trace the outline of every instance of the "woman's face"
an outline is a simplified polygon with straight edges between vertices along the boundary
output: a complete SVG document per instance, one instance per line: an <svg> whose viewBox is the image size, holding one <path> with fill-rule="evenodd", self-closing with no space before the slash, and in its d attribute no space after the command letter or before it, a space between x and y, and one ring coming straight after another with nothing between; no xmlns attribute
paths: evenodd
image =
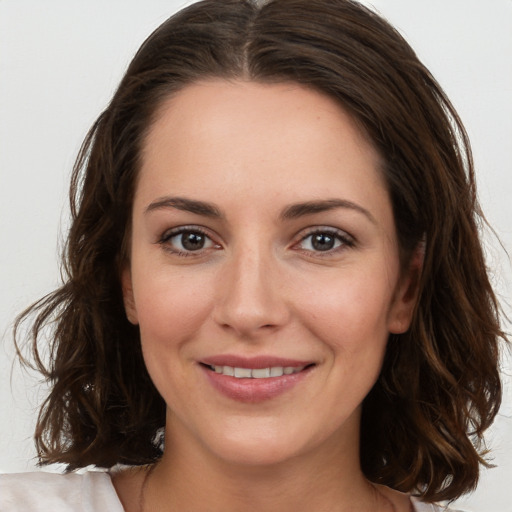
<svg viewBox="0 0 512 512"><path fill-rule="evenodd" d="M379 375L389 333L399 333L408 329L413 305L409 272L401 272L391 202L379 169L379 157L350 118L332 99L296 84L264 84L216 80L188 86L164 104L145 141L141 170L134 201L130 264L122 276L128 319L140 326L143 351L149 373L168 406L167 436L216 458L247 464L268 464L311 453L357 452L361 403Z"/></svg>

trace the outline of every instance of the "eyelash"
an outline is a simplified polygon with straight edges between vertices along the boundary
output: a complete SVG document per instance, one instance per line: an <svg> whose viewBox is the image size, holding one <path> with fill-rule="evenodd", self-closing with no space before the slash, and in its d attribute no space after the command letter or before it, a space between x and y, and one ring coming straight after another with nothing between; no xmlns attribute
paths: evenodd
<svg viewBox="0 0 512 512"><path fill-rule="evenodd" d="M201 255L207 250L213 248L220 248L220 245L215 243L205 230L198 226L181 226L164 232L158 242L163 248L165 250L175 255L182 257L192 257ZM182 250L174 248L170 242L172 238L185 234L193 234L202 236L211 243L211 246L206 248L201 248L196 251L188 250Z"/></svg>
<svg viewBox="0 0 512 512"><path fill-rule="evenodd" d="M338 229L325 227L314 227L299 238L298 242L294 243L293 247L296 247L303 243L308 239L313 237L316 235L326 235L334 239L334 243L339 242L339 245L325 251L306 249L299 249L299 250L308 254L313 254L317 257L329 257L349 248L354 247L356 243L354 238L343 231ZM312 239L310 244L314 243Z"/></svg>
<svg viewBox="0 0 512 512"><path fill-rule="evenodd" d="M211 239L207 231L198 226L182 226L178 228L174 228L163 233L158 242L165 250L180 257L197 257L203 255L205 251L213 248L218 249L222 247ZM299 240L292 245L292 248L296 248L300 251L309 255L313 254L317 257L329 257L339 252L355 246L355 239L342 230L331 228L316 227L301 235ZM170 242L172 238L185 234L193 234L203 236L210 245L209 247L201 247L197 251L189 250L182 250L174 248ZM320 250L306 249L298 247L308 239L316 235L326 235L334 239L334 243L339 242L339 245L324 251ZM314 243L312 239L310 244Z"/></svg>

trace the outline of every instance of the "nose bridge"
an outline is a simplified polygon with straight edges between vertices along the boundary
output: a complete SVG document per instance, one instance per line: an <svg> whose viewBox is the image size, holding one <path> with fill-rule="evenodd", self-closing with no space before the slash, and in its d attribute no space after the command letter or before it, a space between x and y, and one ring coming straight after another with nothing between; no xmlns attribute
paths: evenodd
<svg viewBox="0 0 512 512"><path fill-rule="evenodd" d="M242 335L252 335L264 328L277 327L283 323L287 316L287 310L282 292L280 275L277 259L270 247L264 243L253 240L251 244L243 243L233 248L225 263L220 284L220 292L222 296L218 302L217 313L217 321L225 327L229 327Z"/></svg>

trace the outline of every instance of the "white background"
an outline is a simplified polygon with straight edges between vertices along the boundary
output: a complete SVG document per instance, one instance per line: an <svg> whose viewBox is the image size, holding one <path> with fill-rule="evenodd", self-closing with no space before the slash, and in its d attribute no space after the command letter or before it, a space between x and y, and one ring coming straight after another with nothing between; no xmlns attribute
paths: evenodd
<svg viewBox="0 0 512 512"><path fill-rule="evenodd" d="M0 471L9 472L33 470L36 461L31 436L42 388L37 378L20 370L14 359L10 330L14 316L28 304L54 288L59 283L58 248L67 227L67 189L71 167L81 142L91 124L109 100L131 57L145 37L158 25L185 2L178 0L83 0L0 0L0 335ZM402 32L448 93L465 123L472 141L478 175L480 198L487 216L508 251L512 251L512 0L373 0L372 4ZM497 468L484 472L477 492L457 502L458 507L469 512L511 512L510 487L512 480L512 396L509 361L504 370L506 397L501 412L488 438ZM506 311L511 314L512 279L510 263L496 239L490 236L488 240L489 263Z"/></svg>

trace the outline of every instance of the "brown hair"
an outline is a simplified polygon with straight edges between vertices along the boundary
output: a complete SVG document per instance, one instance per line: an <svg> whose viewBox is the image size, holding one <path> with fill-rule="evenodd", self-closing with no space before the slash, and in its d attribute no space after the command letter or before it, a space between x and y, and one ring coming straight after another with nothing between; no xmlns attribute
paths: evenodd
<svg viewBox="0 0 512 512"><path fill-rule="evenodd" d="M31 333L36 364L51 384L51 391L40 413L35 437L42 464L61 462L71 469L93 464L107 468L117 463L140 464L155 461L162 453L153 438L165 422L165 405L148 376L142 357L138 330L125 319L119 274L126 255L131 209L142 143L161 102L193 81L215 77L270 82L293 81L330 95L352 114L383 157L382 171L389 189L404 264L419 244L426 243L424 266L416 312L409 332L390 338L381 377L363 404L361 455L362 468L369 479L403 491L417 491L427 500L452 499L473 488L478 480L482 435L494 418L502 397L498 370L499 311L488 277L479 236L483 218L476 199L472 160L466 133L449 100L406 42L386 21L356 2L348 0L209 0L192 5L163 23L139 49L112 100L91 129L77 159L71 185L72 223L64 256L65 281L62 287L33 305L19 317L16 327L33 312L37 312ZM37 344L46 325L55 322L48 367L40 360Z"/></svg>

